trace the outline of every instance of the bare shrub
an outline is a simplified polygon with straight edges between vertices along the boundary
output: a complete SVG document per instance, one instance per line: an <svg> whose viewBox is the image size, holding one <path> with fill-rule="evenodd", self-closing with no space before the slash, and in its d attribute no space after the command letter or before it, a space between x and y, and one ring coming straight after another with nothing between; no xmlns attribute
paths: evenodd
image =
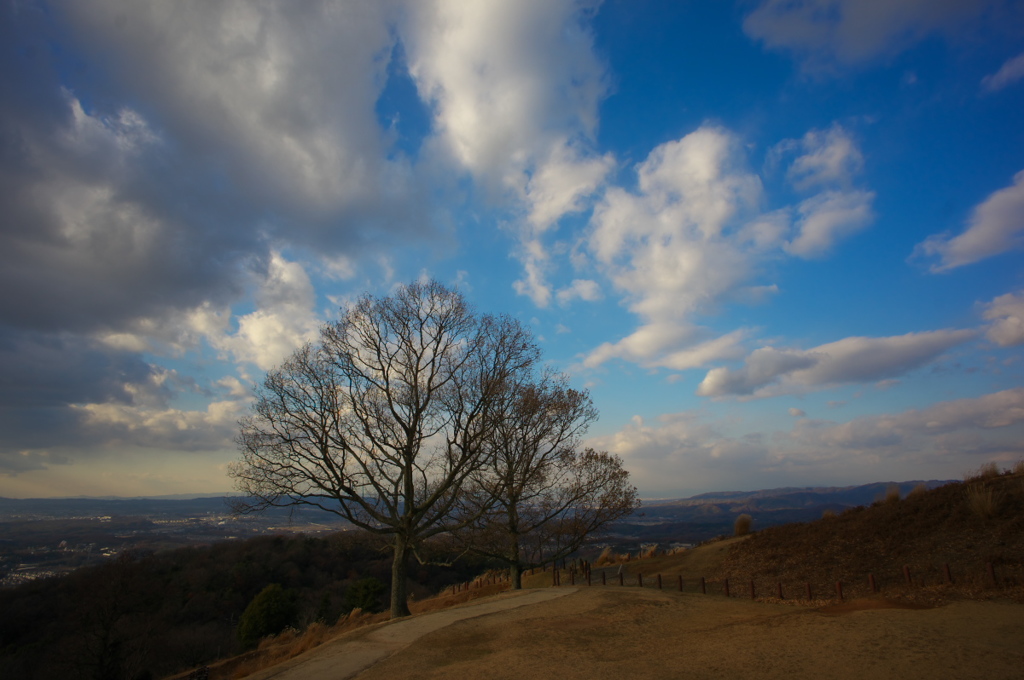
<svg viewBox="0 0 1024 680"><path fill-rule="evenodd" d="M822 519L829 520L838 517L833 509L825 509L822 514Z"/></svg>
<svg viewBox="0 0 1024 680"><path fill-rule="evenodd" d="M927 485L923 483L920 483L914 487L915 488L908 493L908 498L920 496L928 491Z"/></svg>
<svg viewBox="0 0 1024 680"><path fill-rule="evenodd" d="M899 501L901 497L900 489L898 484L890 484L887 488L885 498L885 503L895 503Z"/></svg>
<svg viewBox="0 0 1024 680"><path fill-rule="evenodd" d="M1016 462L1013 466L1011 470L1012 474L1017 475L1024 475L1024 458Z"/></svg>
<svg viewBox="0 0 1024 680"><path fill-rule="evenodd" d="M737 517L734 524L734 536L742 536L746 535L750 532L752 524L752 517L748 514L744 513Z"/></svg>
<svg viewBox="0 0 1024 680"><path fill-rule="evenodd" d="M965 494L967 503L972 512L976 515L982 518L989 518L995 515L1001 500L1001 495L997 493L994 489L973 485L967 489Z"/></svg>

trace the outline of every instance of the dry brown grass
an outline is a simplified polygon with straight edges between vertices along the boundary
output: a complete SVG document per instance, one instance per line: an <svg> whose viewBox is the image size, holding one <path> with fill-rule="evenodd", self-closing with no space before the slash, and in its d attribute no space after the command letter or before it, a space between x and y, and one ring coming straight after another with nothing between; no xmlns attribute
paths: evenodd
<svg viewBox="0 0 1024 680"><path fill-rule="evenodd" d="M1024 475L1024 459L1020 459L1014 464L1011 469L1011 473L1015 475Z"/></svg>
<svg viewBox="0 0 1024 680"><path fill-rule="evenodd" d="M976 481L994 478L1000 476L1000 470L998 464L990 461L979 466L977 470L968 472L964 475L965 481Z"/></svg>
<svg viewBox="0 0 1024 680"><path fill-rule="evenodd" d="M620 564L628 562L632 559L630 553L615 553L610 547L606 547L594 563L594 566L600 567ZM656 545L648 549L648 552L656 551L657 547ZM644 553L638 553L638 557L644 557Z"/></svg>
<svg viewBox="0 0 1024 680"><path fill-rule="evenodd" d="M899 486L896 484L890 484L887 488L886 494L884 499L886 503L896 503L900 501L901 495Z"/></svg>
<svg viewBox="0 0 1024 680"><path fill-rule="evenodd" d="M740 536L744 536L750 533L753 520L749 514L744 513L737 517L734 523L734 535L738 537Z"/></svg>
<svg viewBox="0 0 1024 680"><path fill-rule="evenodd" d="M335 626L328 626L320 622L312 623L303 633L293 628L287 628L278 635L265 638L261 640L256 650L233 660L225 667L211 670L210 678L225 678L240 679L304 653L348 631L368 624L387 620L387 614L372 615L355 608L350 614L342 616Z"/></svg>
<svg viewBox="0 0 1024 680"><path fill-rule="evenodd" d="M998 491L989 487L985 487L976 485L970 485L965 492L965 496L968 506L975 515L983 519L987 519L995 516L998 510L1003 496Z"/></svg>
<svg viewBox="0 0 1024 680"><path fill-rule="evenodd" d="M928 489L926 484L920 483L913 488L909 493L907 497L910 498L915 498L927 492Z"/></svg>
<svg viewBox="0 0 1024 680"><path fill-rule="evenodd" d="M835 511L831 509L825 509L822 514L822 519L834 519L838 516Z"/></svg>
<svg viewBox="0 0 1024 680"><path fill-rule="evenodd" d="M900 598L1002 598L1024 601L1024 488L1019 477L1002 474L989 480L953 483L910 496L898 503L878 503L868 507L851 509L830 520L777 526L760 530L731 552L717 577L727 576L742 584L752 578L758 580L758 592L766 591L783 581L787 597L795 587L801 593L806 583L811 583L815 595L833 593L836 581L842 581L846 598L870 596L867 575L872 574L879 588ZM994 587L984 565L993 563L999 586ZM909 565L914 587L907 589L902 569ZM953 584L946 584L945 566L950 568ZM975 495L982 507L974 510L970 496Z"/></svg>
<svg viewBox="0 0 1024 680"><path fill-rule="evenodd" d="M615 556L611 546L606 546L595 561L595 566L602 566L614 563L615 559Z"/></svg>

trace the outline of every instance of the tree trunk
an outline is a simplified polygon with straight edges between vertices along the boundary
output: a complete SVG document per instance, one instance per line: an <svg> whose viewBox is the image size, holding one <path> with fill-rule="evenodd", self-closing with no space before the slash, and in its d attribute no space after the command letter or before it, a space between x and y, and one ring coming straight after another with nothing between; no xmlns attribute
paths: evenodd
<svg viewBox="0 0 1024 680"><path fill-rule="evenodd" d="M410 614L407 603L408 544L406 538L396 533L393 547L394 551L392 567L392 579L390 613L392 619L401 618Z"/></svg>
<svg viewBox="0 0 1024 680"><path fill-rule="evenodd" d="M510 561L511 589L516 590L522 589L522 568L520 554L519 537L514 534L512 536Z"/></svg>

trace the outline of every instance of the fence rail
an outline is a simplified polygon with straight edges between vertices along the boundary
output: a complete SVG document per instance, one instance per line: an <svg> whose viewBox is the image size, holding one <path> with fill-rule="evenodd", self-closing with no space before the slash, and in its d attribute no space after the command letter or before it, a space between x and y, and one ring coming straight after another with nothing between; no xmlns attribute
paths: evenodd
<svg viewBox="0 0 1024 680"><path fill-rule="evenodd" d="M899 572L870 572L857 578L823 579L812 580L792 578L754 577L738 582L725 576L714 578L685 578L680 574L645 573L636 569L624 570L625 565L593 568L590 563L584 561L576 565L550 568L551 586L624 587L650 588L726 596L798 601L843 600L898 589L905 592L936 585L963 585L987 588L1008 588L1024 584L1024 565L1012 564L998 565L989 561L973 569L952 570L948 563L917 570L905 564ZM490 586L510 583L508 573L492 572L485 576L450 586L451 595ZM531 568L526 574L536 574ZM629 566L640 566L637 561Z"/></svg>
<svg viewBox="0 0 1024 680"><path fill-rule="evenodd" d="M870 572L859 578L838 579L834 581L784 578L756 577L738 582L727 577L710 578L706 577L684 579L682 575L649 574L633 569L628 573L622 568L605 567L596 569L601 575L596 580L590 565L584 561L579 567L555 568L551 570L551 586L576 585L578 576L588 586L594 585L626 587L653 588L660 590L670 589L680 592L698 592L702 594L720 594L728 597L747 596L751 599L808 600L833 600L844 601L850 598L880 593L884 589L888 591L898 588L904 592L936 585L961 585L990 588L1007 588L1024 584L1024 565L1013 564L998 566L993 562L986 562L975 569L954 571L948 563L928 569L915 570L909 565L904 565L898 574ZM615 579L609 579L609 573L614 573Z"/></svg>

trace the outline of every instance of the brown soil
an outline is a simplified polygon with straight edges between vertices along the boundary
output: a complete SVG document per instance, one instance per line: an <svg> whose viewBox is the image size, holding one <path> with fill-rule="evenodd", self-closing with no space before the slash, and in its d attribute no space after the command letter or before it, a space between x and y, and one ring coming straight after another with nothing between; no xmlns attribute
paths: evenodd
<svg viewBox="0 0 1024 680"><path fill-rule="evenodd" d="M906 604L884 600L855 602L819 609L750 602L742 599L667 592L652 589L583 587L578 592L552 601L456 623L428 635L359 675L360 680L476 678L549 678L572 679L611 678L836 678L1020 678L1024 662L1024 607L1006 603L961 601L937 608L908 608Z"/></svg>

